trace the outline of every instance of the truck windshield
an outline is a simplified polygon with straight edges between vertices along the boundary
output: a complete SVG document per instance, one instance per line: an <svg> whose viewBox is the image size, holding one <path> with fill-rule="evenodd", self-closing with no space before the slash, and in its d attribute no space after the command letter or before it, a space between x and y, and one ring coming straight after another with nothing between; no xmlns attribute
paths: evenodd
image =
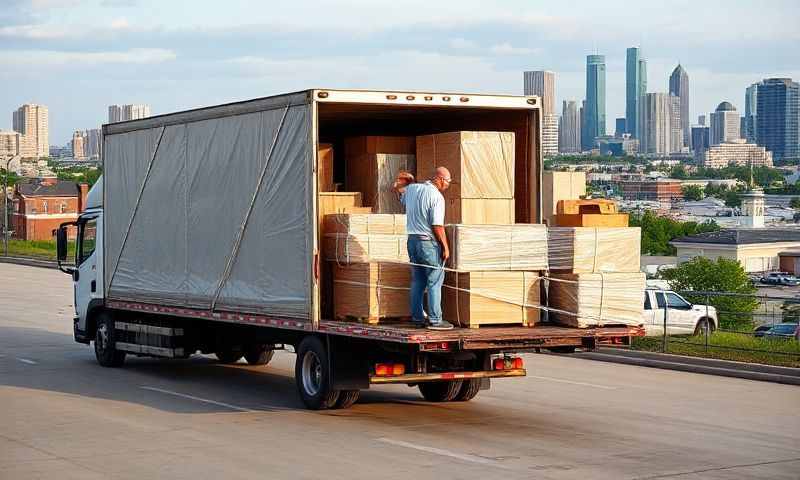
<svg viewBox="0 0 800 480"><path fill-rule="evenodd" d="M97 223L97 219L93 218L86 221L82 226L80 230L78 264L82 264L87 259L91 256L95 249L96 245Z"/></svg>

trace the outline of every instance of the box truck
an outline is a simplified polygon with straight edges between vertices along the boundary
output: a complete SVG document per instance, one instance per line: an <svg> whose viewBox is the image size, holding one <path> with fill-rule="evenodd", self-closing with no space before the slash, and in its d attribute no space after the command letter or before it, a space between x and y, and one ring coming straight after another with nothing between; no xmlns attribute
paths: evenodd
<svg viewBox="0 0 800 480"><path fill-rule="evenodd" d="M570 351L578 347L591 348L600 342L624 343L643 332L639 327L572 328L548 324L428 331L401 324L364 324L336 320L322 305L326 293L320 283L319 144L341 146L345 138L363 135L420 135L453 131L506 131L515 133L515 218L520 223L541 223L541 112L538 97L411 92L315 89L118 123L103 125L103 178L89 191L87 207L76 222L64 224L57 231L59 267L73 278L75 294L74 338L80 343L93 344L98 363L107 367L121 367L126 355L184 358L197 353L214 354L222 362L269 363L275 350L289 348L296 354L295 379L302 402L310 409L347 408L357 400L360 391L376 384L397 383L419 388L425 399L432 401L466 401L490 386L490 379L526 375L519 352L542 349ZM67 237L77 233L75 259L67 259ZM348 173L338 157L333 165L335 180Z"/></svg>

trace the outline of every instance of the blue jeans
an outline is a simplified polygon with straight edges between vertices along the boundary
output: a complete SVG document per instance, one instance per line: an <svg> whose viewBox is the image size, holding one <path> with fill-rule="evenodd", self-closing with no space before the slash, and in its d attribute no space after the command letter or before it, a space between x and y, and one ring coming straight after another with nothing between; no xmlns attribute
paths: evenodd
<svg viewBox="0 0 800 480"><path fill-rule="evenodd" d="M412 266L412 275L410 301L412 319L417 322L425 322L423 309L424 295L427 288L428 298L428 319L430 323L436 323L442 321L441 298L441 290L444 279L443 263L441 256L441 247L435 239L423 239L414 235L409 235L407 243L408 252L411 263L424 266Z"/></svg>

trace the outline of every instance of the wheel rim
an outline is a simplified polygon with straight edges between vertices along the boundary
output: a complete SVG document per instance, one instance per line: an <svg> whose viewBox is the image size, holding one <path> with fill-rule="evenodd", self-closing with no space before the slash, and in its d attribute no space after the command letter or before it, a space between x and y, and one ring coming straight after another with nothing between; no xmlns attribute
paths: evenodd
<svg viewBox="0 0 800 480"><path fill-rule="evenodd" d="M109 341L108 328L106 324L102 324L97 328L97 333L95 339L95 347L97 351L101 353L105 351L108 345Z"/></svg>
<svg viewBox="0 0 800 480"><path fill-rule="evenodd" d="M302 370L302 381L304 390L311 396L317 395L321 388L322 378L322 366L317 355L312 351L307 351L303 357Z"/></svg>

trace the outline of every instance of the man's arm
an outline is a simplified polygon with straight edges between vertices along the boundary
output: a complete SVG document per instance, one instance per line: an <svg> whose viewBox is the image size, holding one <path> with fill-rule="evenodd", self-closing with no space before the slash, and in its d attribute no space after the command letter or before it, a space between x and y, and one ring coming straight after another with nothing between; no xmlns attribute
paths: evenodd
<svg viewBox="0 0 800 480"><path fill-rule="evenodd" d="M445 214L445 207L444 198L440 195L437 194L434 200L429 213L430 217L431 228L433 233L440 245L442 250L442 260L446 262L450 255L449 248L444 226Z"/></svg>
<svg viewBox="0 0 800 480"><path fill-rule="evenodd" d="M407 185L415 182L415 178L411 173L407 172L400 172L397 176L395 181L392 186L393 191L399 194L403 194Z"/></svg>
<svg viewBox="0 0 800 480"><path fill-rule="evenodd" d="M449 248L444 226L440 225L433 225L432 230L437 240L440 244L442 249L442 257L443 263L447 261L450 255Z"/></svg>

